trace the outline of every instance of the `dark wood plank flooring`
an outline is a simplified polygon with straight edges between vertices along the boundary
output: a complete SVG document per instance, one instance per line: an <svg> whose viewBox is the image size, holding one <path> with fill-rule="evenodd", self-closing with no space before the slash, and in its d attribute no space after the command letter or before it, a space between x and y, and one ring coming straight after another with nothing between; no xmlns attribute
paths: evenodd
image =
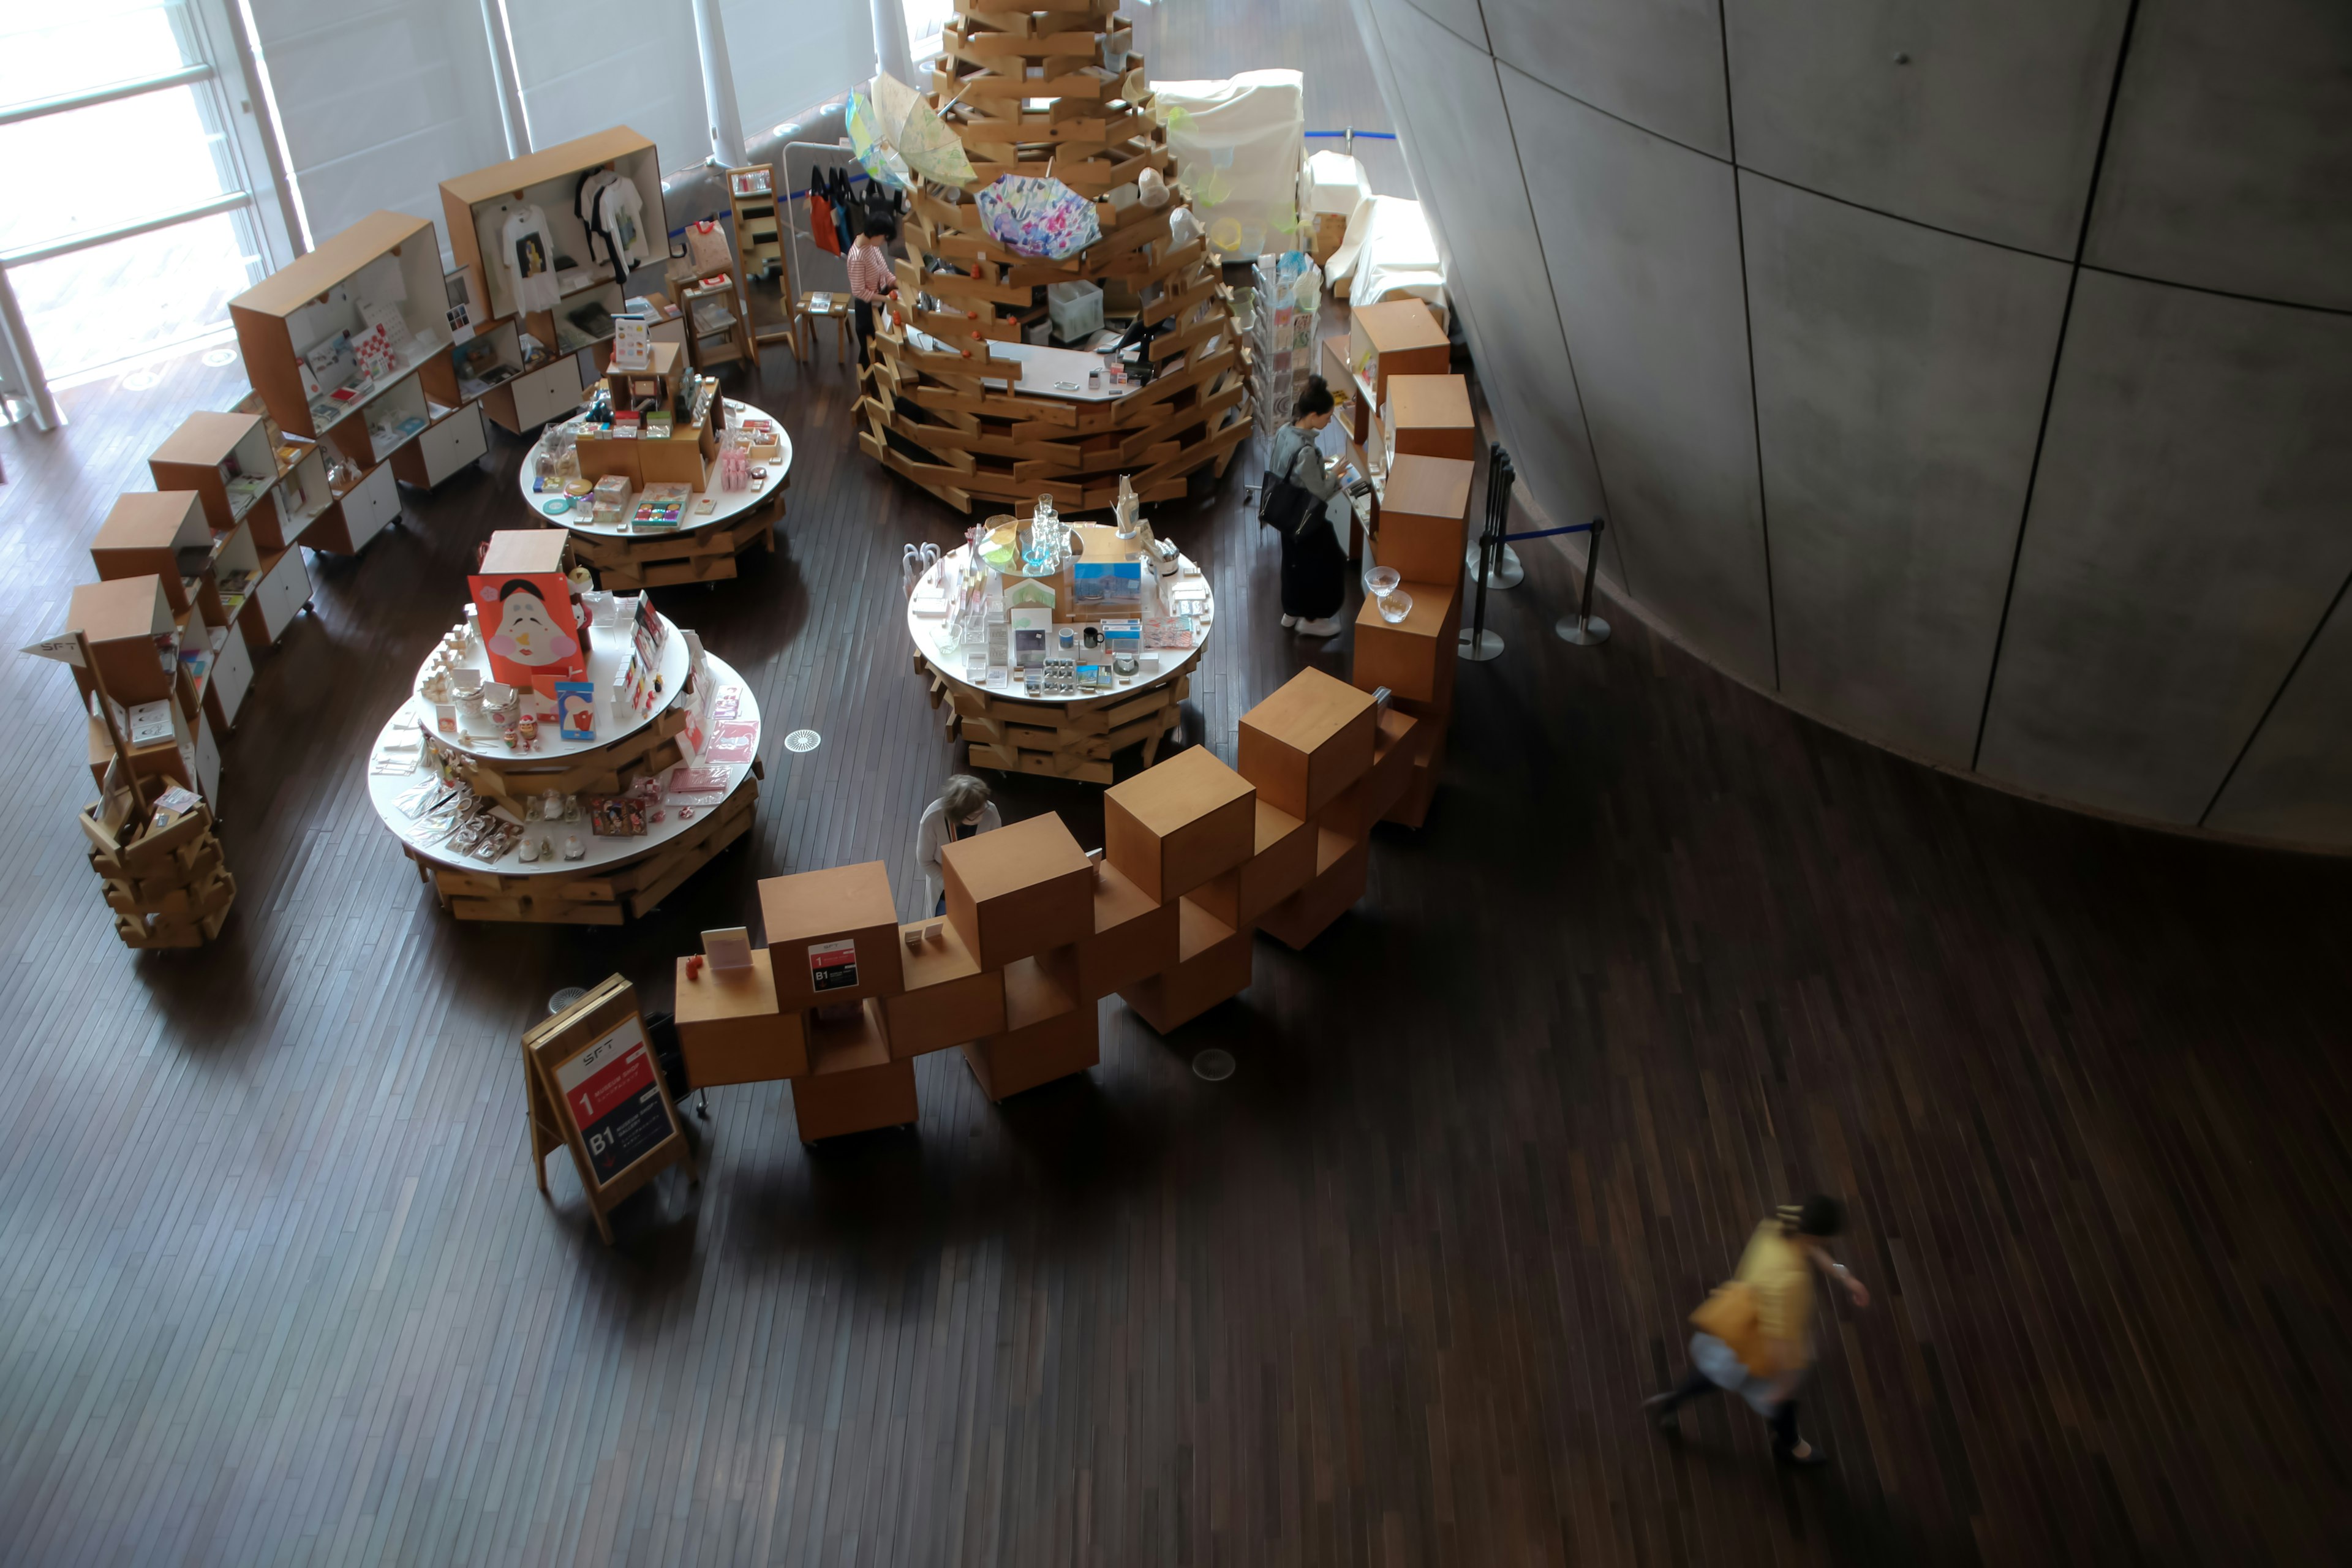
<svg viewBox="0 0 2352 1568"><path fill-rule="evenodd" d="M1801 721L1697 665L1624 614L1600 651L1552 640L1572 574L1542 546L1494 613L1508 653L1465 674L1445 790L1424 831L1380 833L1366 900L1305 955L1261 942L1251 991L1163 1043L1112 1001L1097 1071L991 1108L952 1052L919 1062L920 1130L804 1151L776 1085L716 1091L700 1191L665 1177L599 1245L560 1160L542 1202L526 1162L516 1037L555 988L623 970L657 997L699 928L749 919L758 876L879 857L914 909L913 821L954 759L907 665L896 584L900 542L956 537L961 521L847 453L848 374L771 357L756 386L800 444L782 551L733 584L656 595L753 681L770 724L759 833L624 932L456 926L438 911L367 805L365 748L458 597L477 540L521 521L509 443L352 561L321 560L315 608L265 662L226 760L226 838L242 898L223 942L198 955L131 955L115 944L68 816L89 793L65 671L26 658L0 665L0 766L17 823L0 894L0 1563L1739 1563L2326 1562L2352 1553L2341 1418L2352 1384L2346 1324L2352 866L2175 839L2066 815L1941 777ZM1695 1411L1680 1447L1652 1436L1634 1405L1682 1372L1683 1321L1772 1201L1820 1185L1853 1200L1848 1257L1879 1300L1827 1316L1805 1424L1835 1463L1804 1478L1775 1472L1744 1409ZM83 388L57 436L1 430L0 557L25 641L58 624L99 518L181 412L239 390L191 358L146 393ZM1238 714L1304 663L1345 663L1276 629L1275 556L1241 513L1239 468L1212 497L1157 515L1214 573L1223 611L1186 729L1229 759ZM1026 783L1005 792L1014 815L1052 808L1098 844L1096 793ZM1229 1083L1194 1080L1188 1056L1214 1042L1241 1059ZM778 742L797 723L826 738L797 759Z"/></svg>

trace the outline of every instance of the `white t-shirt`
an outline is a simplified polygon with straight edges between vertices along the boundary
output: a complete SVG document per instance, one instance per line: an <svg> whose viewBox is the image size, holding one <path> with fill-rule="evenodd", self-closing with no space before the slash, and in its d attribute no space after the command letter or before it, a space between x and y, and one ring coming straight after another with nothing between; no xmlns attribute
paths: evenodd
<svg viewBox="0 0 2352 1568"><path fill-rule="evenodd" d="M501 230L501 258L507 266L518 311L552 310L561 297L554 277L552 243L542 211L534 205L513 209Z"/></svg>

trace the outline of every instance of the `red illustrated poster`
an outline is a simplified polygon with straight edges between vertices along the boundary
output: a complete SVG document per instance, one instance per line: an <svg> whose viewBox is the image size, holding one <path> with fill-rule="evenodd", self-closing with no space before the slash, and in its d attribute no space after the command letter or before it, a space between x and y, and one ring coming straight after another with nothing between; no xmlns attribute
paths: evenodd
<svg viewBox="0 0 2352 1568"><path fill-rule="evenodd" d="M653 1058L640 1021L633 1016L557 1069L558 1087L587 1147L599 1186L608 1185L631 1165L657 1149L672 1132L671 1120L655 1079Z"/></svg>
<svg viewBox="0 0 2352 1568"><path fill-rule="evenodd" d="M857 984L856 945L852 938L835 942L810 945L807 949L812 976L812 989L817 993L855 987Z"/></svg>
<svg viewBox="0 0 2352 1568"><path fill-rule="evenodd" d="M587 681L588 668L572 611L569 584L560 573L473 575L469 582L493 681L534 689L552 699L556 681Z"/></svg>

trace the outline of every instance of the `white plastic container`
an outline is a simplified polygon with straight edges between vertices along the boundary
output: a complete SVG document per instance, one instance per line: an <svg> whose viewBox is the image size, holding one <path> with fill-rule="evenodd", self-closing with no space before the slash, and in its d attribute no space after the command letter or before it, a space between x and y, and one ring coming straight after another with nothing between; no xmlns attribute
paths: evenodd
<svg viewBox="0 0 2352 1568"><path fill-rule="evenodd" d="M1083 279L1050 284L1047 289L1048 307L1054 335L1066 342L1076 342L1102 330L1104 321L1103 292L1098 285Z"/></svg>

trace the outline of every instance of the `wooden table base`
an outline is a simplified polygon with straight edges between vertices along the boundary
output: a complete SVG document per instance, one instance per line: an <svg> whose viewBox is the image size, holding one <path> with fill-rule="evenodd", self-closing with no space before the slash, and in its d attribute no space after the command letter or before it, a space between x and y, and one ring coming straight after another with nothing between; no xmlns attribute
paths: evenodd
<svg viewBox="0 0 2352 1568"><path fill-rule="evenodd" d="M647 587L719 581L738 576L738 557L758 547L774 552L774 532L785 511L781 494L789 479L777 486L777 500L761 505L722 525L670 534L660 533L616 537L572 531L574 555L595 570L599 586L612 592L633 593Z"/></svg>
<svg viewBox="0 0 2352 1568"><path fill-rule="evenodd" d="M762 771L755 761L749 779L687 831L640 860L571 873L501 874L493 870L465 871L425 858L413 847L406 850L451 916L462 921L616 925L645 915L666 896L751 827Z"/></svg>
<svg viewBox="0 0 2352 1568"><path fill-rule="evenodd" d="M930 681L929 697L934 709L947 702L952 709L951 733L968 742L970 765L1107 784L1114 783L1113 754L1140 744L1147 768L1154 762L1161 738L1180 725L1181 705L1189 696L1189 672L1181 669L1161 677L1158 684L1058 704L999 699L948 678L928 657L917 653L918 670Z"/></svg>

